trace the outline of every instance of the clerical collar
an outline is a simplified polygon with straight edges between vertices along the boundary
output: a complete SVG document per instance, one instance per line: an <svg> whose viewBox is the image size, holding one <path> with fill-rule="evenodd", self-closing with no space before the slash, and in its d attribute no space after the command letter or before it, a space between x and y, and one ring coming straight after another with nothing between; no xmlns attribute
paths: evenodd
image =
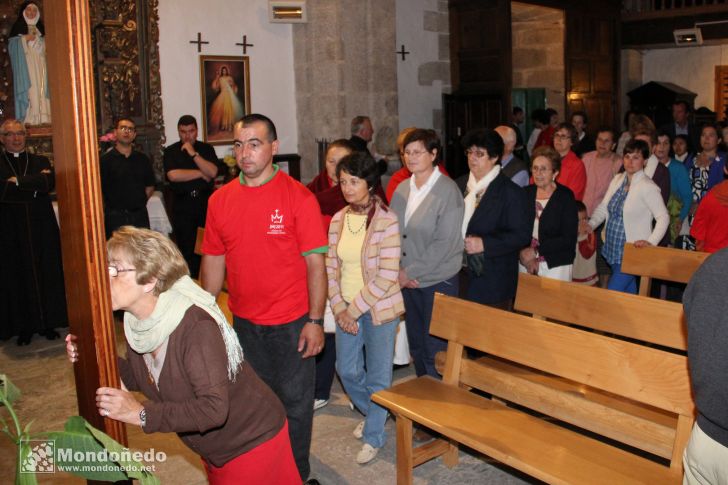
<svg viewBox="0 0 728 485"><path fill-rule="evenodd" d="M20 156L23 152L18 152L18 153L7 151L7 153L11 153L12 154L14 158L19 158Z"/></svg>

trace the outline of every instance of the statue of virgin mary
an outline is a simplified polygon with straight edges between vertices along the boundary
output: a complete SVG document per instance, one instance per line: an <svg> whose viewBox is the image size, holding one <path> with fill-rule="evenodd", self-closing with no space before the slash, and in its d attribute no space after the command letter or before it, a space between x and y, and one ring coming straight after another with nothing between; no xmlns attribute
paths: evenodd
<svg viewBox="0 0 728 485"><path fill-rule="evenodd" d="M51 118L45 51L44 25L40 19L40 11L36 3L27 0L20 6L17 19L10 32L8 41L9 53L13 74L15 113L16 118L28 125L50 124Z"/></svg>

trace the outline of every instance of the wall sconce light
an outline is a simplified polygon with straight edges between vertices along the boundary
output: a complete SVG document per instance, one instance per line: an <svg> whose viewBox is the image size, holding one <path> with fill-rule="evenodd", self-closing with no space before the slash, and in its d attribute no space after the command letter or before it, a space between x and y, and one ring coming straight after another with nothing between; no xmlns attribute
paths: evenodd
<svg viewBox="0 0 728 485"><path fill-rule="evenodd" d="M677 29L673 31L674 38L676 45L681 46L689 46L702 45L703 41L701 29L697 27L686 29Z"/></svg>
<svg viewBox="0 0 728 485"><path fill-rule="evenodd" d="M306 23L307 19L306 0L269 0L269 22L274 23Z"/></svg>

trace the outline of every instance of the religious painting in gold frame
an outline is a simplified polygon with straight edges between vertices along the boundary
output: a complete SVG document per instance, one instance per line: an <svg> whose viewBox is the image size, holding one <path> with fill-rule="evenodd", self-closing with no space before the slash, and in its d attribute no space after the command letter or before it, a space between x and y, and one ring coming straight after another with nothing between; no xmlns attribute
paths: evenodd
<svg viewBox="0 0 728 485"><path fill-rule="evenodd" d="M246 114L250 114L250 93L249 56L221 56L207 55L200 57L200 78L202 113L202 131L204 141L213 145L233 144L233 124Z"/></svg>

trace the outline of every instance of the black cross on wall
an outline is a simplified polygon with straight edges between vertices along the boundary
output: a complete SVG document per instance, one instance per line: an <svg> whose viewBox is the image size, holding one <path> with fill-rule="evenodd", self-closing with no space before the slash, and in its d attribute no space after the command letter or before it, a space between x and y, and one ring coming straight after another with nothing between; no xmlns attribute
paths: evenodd
<svg viewBox="0 0 728 485"><path fill-rule="evenodd" d="M198 53L201 52L201 45L204 44L209 44L209 42L207 41L202 41L200 32L198 32L197 35L197 40L188 41L190 42L188 43L197 44L197 49Z"/></svg>
<svg viewBox="0 0 728 485"><path fill-rule="evenodd" d="M235 45L244 47L243 48L243 53L244 55L247 54L247 49L248 47L252 47L255 45L247 43L247 35L243 35L243 42L241 43L236 43Z"/></svg>
<svg viewBox="0 0 728 485"><path fill-rule="evenodd" d="M396 51L396 55L397 54L402 56L402 61L406 60L406 55L411 53L409 51L405 51L405 49L404 45L401 45L401 49L400 51Z"/></svg>

